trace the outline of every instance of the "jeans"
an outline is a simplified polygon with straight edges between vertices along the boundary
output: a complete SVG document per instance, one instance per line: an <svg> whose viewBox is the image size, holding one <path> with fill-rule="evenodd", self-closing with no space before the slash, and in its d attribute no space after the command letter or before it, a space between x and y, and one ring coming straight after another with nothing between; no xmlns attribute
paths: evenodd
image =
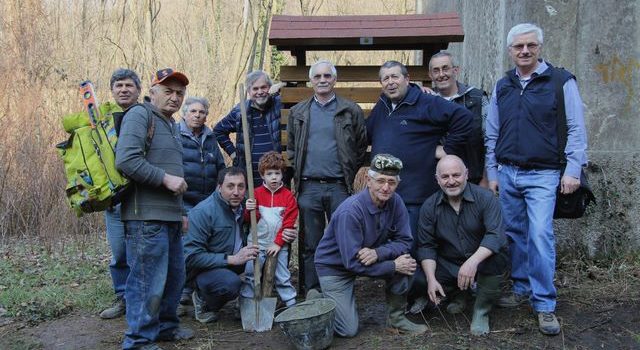
<svg viewBox="0 0 640 350"><path fill-rule="evenodd" d="M500 198L506 234L511 240L510 246L512 269L511 276L514 282L513 291L517 294L530 296L531 304L536 312L554 312L556 304L556 290L553 282L555 271L556 254L555 249L555 240L552 223L556 197L556 192L560 177L560 171L551 169L524 169L514 166L498 165Z"/></svg>
<svg viewBox="0 0 640 350"><path fill-rule="evenodd" d="M197 275L195 279L198 294L206 303L206 310L217 312L228 302L237 298L239 295L241 284L240 275L244 269L244 265L240 267L224 268L217 268L205 271Z"/></svg>
<svg viewBox="0 0 640 350"><path fill-rule="evenodd" d="M125 221L127 260L131 272L127 278L125 296L127 303L126 318L128 326L123 343L123 349L133 349L155 341L159 334L172 331L178 327L179 320L176 314L176 310L180 297L180 292L185 280L185 272L180 222L146 221Z"/></svg>
<svg viewBox="0 0 640 350"><path fill-rule="evenodd" d="M288 259L289 251L284 247L279 252L277 256L277 261L275 273L275 288L280 298L285 304L287 307L295 305L296 291L291 282L291 274L288 267ZM240 293L243 298L254 298L254 261L250 261L246 263L245 275L245 279L243 282ZM266 257L265 251L261 250L259 256L262 269L263 268Z"/></svg>
<svg viewBox="0 0 640 350"><path fill-rule="evenodd" d="M320 286L314 263L315 254L318 244L322 237L327 223L336 209L349 195L345 184L341 183L322 183L315 181L302 181L301 188L298 198L298 204L300 215L300 221L303 231L304 250L303 254L304 260L304 282L305 290L315 289L319 289Z"/></svg>
<svg viewBox="0 0 640 350"><path fill-rule="evenodd" d="M120 203L114 207L106 210L104 214L107 236L107 240L110 246L112 257L109 267L113 286L116 297L120 299L124 297L126 282L130 270L127 261L124 226L120 216Z"/></svg>

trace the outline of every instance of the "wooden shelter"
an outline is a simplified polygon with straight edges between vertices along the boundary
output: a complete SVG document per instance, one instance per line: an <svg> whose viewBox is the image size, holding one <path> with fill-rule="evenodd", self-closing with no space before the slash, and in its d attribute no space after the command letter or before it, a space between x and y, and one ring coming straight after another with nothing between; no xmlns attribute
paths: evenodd
<svg viewBox="0 0 640 350"><path fill-rule="evenodd" d="M464 35L459 16L455 12L430 15L385 15L351 16L273 16L268 42L282 51L289 51L296 59L296 66L281 66L280 81L288 83L280 92L285 108L282 112L283 129L287 121L288 109L293 105L313 95L313 90L307 87L309 67L306 63L306 51L393 50L422 50L422 65L407 65L410 77L413 81L431 82L428 75L428 63L431 56L437 52L447 48L450 42L463 42ZM378 75L379 65L350 65L348 66L336 66L338 73L338 84L346 83L376 83L360 87L336 87L336 94L362 104L372 104L377 102L381 92ZM300 232L299 249L299 262L303 261L301 255L304 232ZM303 269L299 269L299 286L302 290ZM283 131L282 144L287 145L287 133ZM382 56L378 58L380 65L388 59ZM371 111L364 108L365 116Z"/></svg>

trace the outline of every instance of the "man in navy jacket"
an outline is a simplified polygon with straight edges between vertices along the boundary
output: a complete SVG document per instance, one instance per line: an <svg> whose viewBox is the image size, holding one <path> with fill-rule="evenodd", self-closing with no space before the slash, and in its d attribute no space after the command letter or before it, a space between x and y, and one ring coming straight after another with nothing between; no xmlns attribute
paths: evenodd
<svg viewBox="0 0 640 350"><path fill-rule="evenodd" d="M409 214L411 231L415 238L420 207L425 200L439 189L434 176L437 162L436 149L441 139L446 135L446 140L443 146L445 154L460 154L471 132L473 116L465 107L449 102L442 98L423 93L419 87L409 84L409 76L406 66L396 61L387 61L381 66L379 74L382 87L382 94L367 120L367 134L372 147L372 156L381 153L393 154L403 162L404 166L401 174L402 180L397 189L397 193L402 197Z"/></svg>

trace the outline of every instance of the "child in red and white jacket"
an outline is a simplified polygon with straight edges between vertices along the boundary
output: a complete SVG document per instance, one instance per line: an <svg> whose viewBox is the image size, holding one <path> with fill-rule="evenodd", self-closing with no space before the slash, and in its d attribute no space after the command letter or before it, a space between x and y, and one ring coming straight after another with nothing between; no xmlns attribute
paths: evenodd
<svg viewBox="0 0 640 350"><path fill-rule="evenodd" d="M282 239L283 229L293 229L298 215L298 207L295 199L290 190L283 186L282 178L285 167L284 159L280 153L272 151L265 154L260 158L258 168L263 184L254 191L255 201L247 200L244 214L245 222L249 221L249 212L256 209L258 243L260 251L261 266L264 266L266 255L277 256L277 265L275 273L275 289L282 300L288 308L296 303L296 291L291 282L291 274L288 267L288 257L289 251L288 244ZM254 264L251 260L245 267L245 279L240 292L241 296L247 298L254 298L253 283L253 275Z"/></svg>

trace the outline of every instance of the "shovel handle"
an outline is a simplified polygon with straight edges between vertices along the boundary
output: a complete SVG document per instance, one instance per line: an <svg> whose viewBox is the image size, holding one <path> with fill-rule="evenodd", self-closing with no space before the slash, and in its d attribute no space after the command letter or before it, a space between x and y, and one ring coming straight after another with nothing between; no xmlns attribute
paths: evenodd
<svg viewBox="0 0 640 350"><path fill-rule="evenodd" d="M251 146L249 136L249 128L251 127L248 123L246 103L246 92L242 82L239 86L239 91L241 116L243 135L245 157L245 161L247 177L248 198L254 200L254 189L251 152ZM254 261L254 293L257 299L261 298L261 275L260 260L258 256ZM257 230L257 219L255 209L250 212L250 230L253 245L258 245Z"/></svg>

